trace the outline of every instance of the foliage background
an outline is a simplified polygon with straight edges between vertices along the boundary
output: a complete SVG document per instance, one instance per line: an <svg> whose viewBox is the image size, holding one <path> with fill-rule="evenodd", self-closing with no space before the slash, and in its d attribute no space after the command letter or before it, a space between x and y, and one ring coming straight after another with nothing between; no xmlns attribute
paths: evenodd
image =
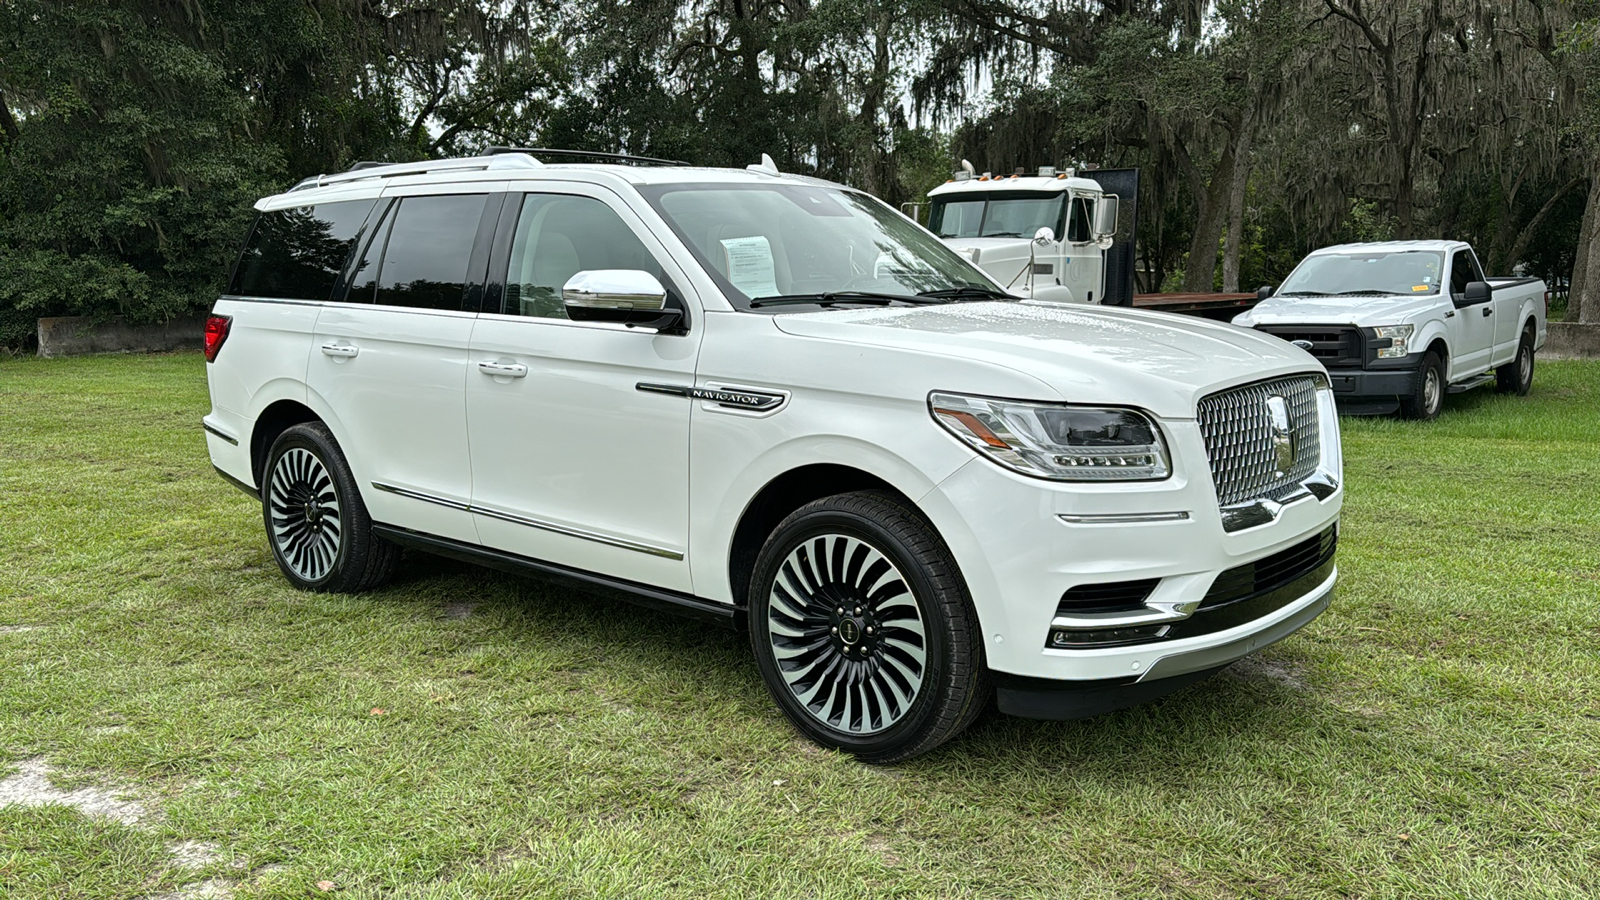
<svg viewBox="0 0 1600 900"><path fill-rule="evenodd" d="M1442 236L1471 239L1497 273L1517 267L1574 288L1568 318L1600 319L1600 254L1600 122L1587 86L1600 74L1597 0L648 0L597 0L584 4L512 0L0 0L0 347L24 347L39 316L89 314L157 321L208 307L225 277L257 197L360 160L402 160L475 153L491 143L619 151L738 166L770 153L783 168L851 183L894 203L919 199L964 157L995 173L1044 164L1141 168L1140 289L1231 289L1279 280L1308 249L1339 240Z"/></svg>

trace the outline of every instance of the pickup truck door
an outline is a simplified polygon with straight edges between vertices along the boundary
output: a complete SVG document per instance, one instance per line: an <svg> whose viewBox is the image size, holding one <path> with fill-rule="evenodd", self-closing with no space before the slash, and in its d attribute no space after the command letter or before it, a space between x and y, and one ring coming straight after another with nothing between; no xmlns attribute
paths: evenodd
<svg viewBox="0 0 1600 900"><path fill-rule="evenodd" d="M1466 249L1456 251L1451 262L1449 285L1451 299L1455 307L1455 315L1447 319L1452 355L1447 378L1453 383L1485 371L1490 367L1495 338L1495 304L1493 299L1487 302L1464 306L1466 284L1483 278L1471 251Z"/></svg>
<svg viewBox="0 0 1600 900"><path fill-rule="evenodd" d="M687 553L689 517L689 433L692 404L683 396L641 389L640 385L692 386L703 323L691 315L688 334L672 335L610 323L569 320L561 296L562 287L578 270L644 269L671 289L689 281L645 223L614 194L601 188L565 183L507 195L490 258L485 304L471 335L465 394L472 477L471 508L482 544L526 557L685 592L691 590Z"/></svg>
<svg viewBox="0 0 1600 900"><path fill-rule="evenodd" d="M1512 361L1516 356L1520 334L1520 316L1522 303L1527 296L1525 287L1509 285L1495 288L1491 302L1495 308L1495 347L1492 363L1498 366Z"/></svg>

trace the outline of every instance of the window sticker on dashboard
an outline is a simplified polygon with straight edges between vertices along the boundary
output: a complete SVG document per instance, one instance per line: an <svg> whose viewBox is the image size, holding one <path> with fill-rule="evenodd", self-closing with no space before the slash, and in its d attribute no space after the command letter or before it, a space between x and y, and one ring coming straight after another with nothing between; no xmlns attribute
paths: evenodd
<svg viewBox="0 0 1600 900"><path fill-rule="evenodd" d="M780 294L775 282L775 266L770 243L764 235L738 238L721 239L726 259L728 276L736 288L750 297L775 296Z"/></svg>
<svg viewBox="0 0 1600 900"><path fill-rule="evenodd" d="M1431 290L1430 285L1426 284L1414 285L1411 289L1415 292L1425 292Z"/></svg>

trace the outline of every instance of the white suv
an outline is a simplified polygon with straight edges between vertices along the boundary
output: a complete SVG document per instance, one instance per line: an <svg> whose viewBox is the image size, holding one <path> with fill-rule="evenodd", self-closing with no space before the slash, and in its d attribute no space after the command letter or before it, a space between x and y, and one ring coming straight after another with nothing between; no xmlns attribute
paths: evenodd
<svg viewBox="0 0 1600 900"><path fill-rule="evenodd" d="M996 696L1002 712L1041 718L1081 717L1165 694L1293 632L1323 611L1331 598L1343 467L1333 399L1324 370L1305 352L1274 338L1195 318L1018 301L921 227L862 192L773 169L709 170L620 157L604 164L545 165L527 152L367 169L312 179L267 200L207 328L211 411L203 423L215 468L260 500L271 550L289 581L311 591L362 591L391 576L401 546L622 590L643 601L747 628L760 670L780 708L811 739L884 763L927 751L958 733Z"/></svg>

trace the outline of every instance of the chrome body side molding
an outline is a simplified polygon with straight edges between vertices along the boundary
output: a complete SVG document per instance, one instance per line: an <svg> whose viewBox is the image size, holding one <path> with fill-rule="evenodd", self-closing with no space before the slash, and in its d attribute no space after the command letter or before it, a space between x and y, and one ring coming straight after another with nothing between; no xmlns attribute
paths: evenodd
<svg viewBox="0 0 1600 900"><path fill-rule="evenodd" d="M627 539L488 507L453 500L381 482L371 482L374 488L401 496L547 531L646 554L681 561L685 556L681 551Z"/></svg>

